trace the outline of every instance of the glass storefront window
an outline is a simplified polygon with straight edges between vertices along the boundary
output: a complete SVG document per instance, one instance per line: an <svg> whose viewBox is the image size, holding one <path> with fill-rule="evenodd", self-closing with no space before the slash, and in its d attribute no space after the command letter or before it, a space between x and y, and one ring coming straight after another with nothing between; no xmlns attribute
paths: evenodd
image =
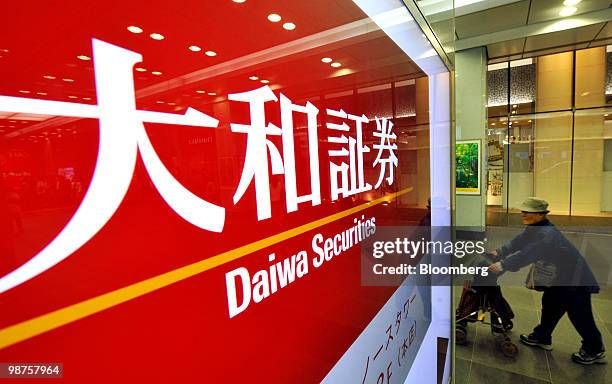
<svg viewBox="0 0 612 384"><path fill-rule="evenodd" d="M489 102L494 98L501 101L505 91L507 100L517 100L505 105L489 105L487 133L488 145L488 186L487 203L490 213L511 213L525 197L534 195L547 199L553 214L567 216L599 216L612 217L612 203L607 196L612 196L611 179L608 174L612 169L612 124L612 110L602 108L610 94L609 55L607 46L588 49L537 57L531 62L524 61L496 64L489 66ZM510 87L500 82L491 82L491 66L502 66L493 70L499 73L493 77L510 75ZM511 80L516 75L513 69L522 67L522 80L516 83ZM521 94L525 96L524 104L518 101Z"/></svg>
<svg viewBox="0 0 612 384"><path fill-rule="evenodd" d="M612 216L612 120L608 120L612 113L612 109L596 109L580 110L575 113L573 170L572 187L572 215L583 216Z"/></svg>
<svg viewBox="0 0 612 384"><path fill-rule="evenodd" d="M597 47L595 48L580 50L575 52L575 86L574 95L576 108L582 108L601 107L605 105L606 99L605 95L606 81L606 47Z"/></svg>
<svg viewBox="0 0 612 384"><path fill-rule="evenodd" d="M542 56L536 58L536 112L541 112L567 110L572 108L573 80L573 52L564 52L564 53Z"/></svg>

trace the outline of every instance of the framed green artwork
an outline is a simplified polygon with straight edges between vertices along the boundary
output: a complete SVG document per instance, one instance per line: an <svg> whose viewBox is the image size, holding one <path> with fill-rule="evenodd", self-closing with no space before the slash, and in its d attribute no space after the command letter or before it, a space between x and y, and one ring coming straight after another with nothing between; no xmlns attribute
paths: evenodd
<svg viewBox="0 0 612 384"><path fill-rule="evenodd" d="M461 194L480 195L480 182L481 178L480 171L481 157L480 144L480 140L468 140L466 141L456 141L456 148L455 161L456 169L456 177L455 182L457 194Z"/></svg>

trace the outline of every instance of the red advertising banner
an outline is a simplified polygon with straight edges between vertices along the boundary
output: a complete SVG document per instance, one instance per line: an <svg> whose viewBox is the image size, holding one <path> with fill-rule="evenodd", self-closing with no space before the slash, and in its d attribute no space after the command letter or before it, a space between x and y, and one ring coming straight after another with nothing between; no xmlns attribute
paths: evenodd
<svg viewBox="0 0 612 384"><path fill-rule="evenodd" d="M360 244L381 226L416 225L425 214L429 190L428 78L352 1L287 3L226 0L217 2L97 2L21 2L5 6L8 18L0 27L0 294L0 362L39 370L35 374L50 372L72 382L174 381L235 382L318 382L325 377L395 292L396 287L363 287L360 281Z"/></svg>

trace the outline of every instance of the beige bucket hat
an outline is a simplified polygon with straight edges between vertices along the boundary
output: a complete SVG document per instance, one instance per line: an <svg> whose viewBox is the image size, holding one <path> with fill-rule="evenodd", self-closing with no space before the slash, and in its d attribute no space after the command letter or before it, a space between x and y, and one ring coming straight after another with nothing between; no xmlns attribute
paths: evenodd
<svg viewBox="0 0 612 384"><path fill-rule="evenodd" d="M524 212L537 213L547 213L549 212L548 208L549 204L546 200L536 197L527 197L519 207L520 210Z"/></svg>

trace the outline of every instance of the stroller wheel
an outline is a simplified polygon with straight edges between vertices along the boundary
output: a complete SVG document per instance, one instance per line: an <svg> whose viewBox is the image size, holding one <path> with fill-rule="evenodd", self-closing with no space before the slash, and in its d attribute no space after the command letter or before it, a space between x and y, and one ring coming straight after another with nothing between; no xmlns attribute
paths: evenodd
<svg viewBox="0 0 612 384"><path fill-rule="evenodd" d="M503 341L500 346L502 353L507 357L513 358L517 356L518 354L518 349L516 345L510 341Z"/></svg>
<svg viewBox="0 0 612 384"><path fill-rule="evenodd" d="M457 345L466 345L467 343L467 330L466 328L458 327L456 330L455 341Z"/></svg>
<svg viewBox="0 0 612 384"><path fill-rule="evenodd" d="M503 324L504 330L508 331L512 329L513 329L513 322L510 320L507 321L507 322Z"/></svg>

